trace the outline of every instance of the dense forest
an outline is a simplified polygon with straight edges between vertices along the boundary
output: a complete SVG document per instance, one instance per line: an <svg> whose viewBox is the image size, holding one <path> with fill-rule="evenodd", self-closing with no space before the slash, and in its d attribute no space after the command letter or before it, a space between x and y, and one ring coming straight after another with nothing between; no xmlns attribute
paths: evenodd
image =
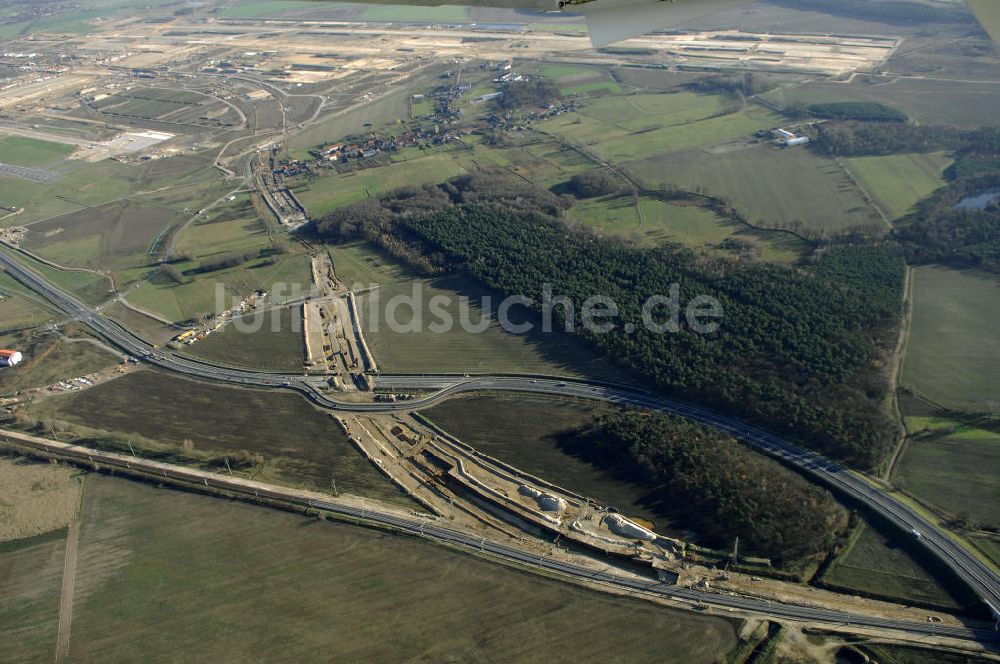
<svg viewBox="0 0 1000 664"><path fill-rule="evenodd" d="M775 81L767 76L750 72L739 74L715 74L698 78L688 83L685 87L695 92L714 93L739 93L749 96L763 93L775 87Z"/></svg>
<svg viewBox="0 0 1000 664"><path fill-rule="evenodd" d="M940 150L954 150L960 155L967 155L987 159L994 159L1000 156L1000 128L963 129L946 126L877 122L839 121L819 124L817 146L825 151L842 156L869 156L886 155L910 152L926 152Z"/></svg>
<svg viewBox="0 0 1000 664"><path fill-rule="evenodd" d="M1000 172L990 175L962 178L919 204L915 213L903 220L895 234L904 248L909 261L915 263L945 263L960 267L976 267L1000 274L1000 204L994 202L983 209L959 208L955 206L964 198L986 192L996 192L1000 198Z"/></svg>
<svg viewBox="0 0 1000 664"><path fill-rule="evenodd" d="M841 120L853 120L873 122L907 122L909 118L905 113L884 104L873 102L831 102L833 103L811 104L804 108L807 115L819 118Z"/></svg>
<svg viewBox="0 0 1000 664"><path fill-rule="evenodd" d="M504 93L496 102L498 107L503 110L511 110L523 107L544 107L558 102L561 96L559 90L553 82L547 79L541 78L513 82L505 87Z"/></svg>
<svg viewBox="0 0 1000 664"><path fill-rule="evenodd" d="M956 207L963 198L1000 189L1000 128L963 129L943 126L921 126L898 123L829 122L818 126L819 139L815 144L819 149L843 156L882 155L942 150L952 152L956 163L945 172L951 182L918 205L916 211L898 223L894 235L901 244L909 261L915 263L946 263L961 267L976 267L1000 273L1000 210L995 204L982 210Z"/></svg>
<svg viewBox="0 0 1000 664"><path fill-rule="evenodd" d="M573 330L610 358L661 390L735 414L801 440L807 446L866 468L878 465L889 446L895 431L882 406L888 383L876 367L882 353L879 342L892 335L900 312L904 269L902 254L893 246L859 249L843 247L826 254L810 271L764 264L749 266L708 258L674 245L649 249L597 238L585 230L571 229L558 218L568 204L564 198L502 174L481 172L456 179L442 186L406 189L336 211L316 224L319 233L331 239L367 238L429 274L462 270L496 293L531 297L540 311L544 285L574 302L576 312L591 295L609 296L619 307L616 332L604 334L578 327ZM725 312L716 331L703 335L681 320L673 332L656 332L644 324L643 304L653 296L668 296L675 287L682 309L697 296L714 296ZM560 306L553 313L560 330L568 313Z"/></svg>
<svg viewBox="0 0 1000 664"><path fill-rule="evenodd" d="M847 522L846 512L835 502L829 492L814 485L778 463L749 450L729 437L673 415L632 412L611 413L596 420L592 426L563 437L560 443L569 452L594 463L622 478L648 488L659 509L671 516L676 526L696 531L700 544L716 548L730 548L736 535L740 537L740 551L767 556L779 564L828 551Z"/></svg>

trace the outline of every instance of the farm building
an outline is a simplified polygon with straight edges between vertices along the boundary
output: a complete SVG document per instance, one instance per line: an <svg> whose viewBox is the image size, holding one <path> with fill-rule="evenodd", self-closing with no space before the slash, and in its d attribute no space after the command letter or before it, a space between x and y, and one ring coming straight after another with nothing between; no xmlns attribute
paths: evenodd
<svg viewBox="0 0 1000 664"><path fill-rule="evenodd" d="M14 366L22 361L22 355L20 352L11 350L0 350L0 367Z"/></svg>

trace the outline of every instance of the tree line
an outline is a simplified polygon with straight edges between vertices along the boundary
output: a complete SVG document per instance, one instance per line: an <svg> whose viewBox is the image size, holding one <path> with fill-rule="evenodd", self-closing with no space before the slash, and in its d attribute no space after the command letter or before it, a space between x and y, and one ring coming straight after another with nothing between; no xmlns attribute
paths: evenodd
<svg viewBox="0 0 1000 664"><path fill-rule="evenodd" d="M907 260L916 264L943 263L1000 272L1000 205L988 205L983 209L958 208L958 203L967 196L1000 190L1000 127L963 129L955 127L853 122L831 122L819 126L819 145L831 153L846 156L877 155L943 150L952 151L956 163L945 172L950 182L917 205L916 210L898 223L894 235L904 249Z"/></svg>
<svg viewBox="0 0 1000 664"><path fill-rule="evenodd" d="M818 124L818 137L816 145L830 153L846 157L887 155L909 152L927 152L939 150L953 150L960 156L965 155L995 160L1000 154L1000 127L987 127L975 129L968 129L939 125L915 125L904 123L867 122L855 121L837 121Z"/></svg>
<svg viewBox="0 0 1000 664"><path fill-rule="evenodd" d="M910 119L906 114L894 108L878 102L832 102L828 103L812 104L804 107L804 114L818 118L841 120L854 120L872 122L888 122L905 123Z"/></svg>
<svg viewBox="0 0 1000 664"><path fill-rule="evenodd" d="M624 411L602 416L584 428L563 437L559 442L567 451L596 464L624 480L633 482L648 489L657 509L670 516L674 526L695 531L699 543L714 548L730 548L738 535L742 552L770 557L778 565L827 552L847 524L847 514L826 491L778 463L750 450L728 436L679 417L665 414Z"/></svg>
<svg viewBox="0 0 1000 664"><path fill-rule="evenodd" d="M993 174L963 178L942 189L918 204L916 211L899 223L895 234L903 247L910 262L918 264L942 263L965 268L978 268L1000 274L1000 205L995 200L981 209L955 207L963 198L987 192L994 192L1000 197L1000 170Z"/></svg>

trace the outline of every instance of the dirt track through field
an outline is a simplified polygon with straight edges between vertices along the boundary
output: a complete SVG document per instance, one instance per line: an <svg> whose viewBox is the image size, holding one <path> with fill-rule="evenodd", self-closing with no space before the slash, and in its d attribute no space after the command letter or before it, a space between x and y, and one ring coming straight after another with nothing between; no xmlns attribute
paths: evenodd
<svg viewBox="0 0 1000 664"><path fill-rule="evenodd" d="M66 661L69 651L71 624L77 564L77 555L80 531L79 517L70 523L67 536L58 625L55 662L62 662Z"/></svg>

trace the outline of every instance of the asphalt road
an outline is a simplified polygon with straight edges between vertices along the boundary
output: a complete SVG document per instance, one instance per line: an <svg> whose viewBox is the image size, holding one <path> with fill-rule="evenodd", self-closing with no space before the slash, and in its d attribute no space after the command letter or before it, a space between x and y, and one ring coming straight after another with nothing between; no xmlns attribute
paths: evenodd
<svg viewBox="0 0 1000 664"><path fill-rule="evenodd" d="M731 435L797 468L863 505L906 533L920 533L912 536L975 592L1000 622L1000 577L968 550L914 510L862 477L817 454L802 449L779 437L741 422L698 407L633 390L579 381L513 376L448 377L444 376L379 376L378 387L400 392L429 388L439 390L427 397L391 403L347 403L334 400L321 390L322 378L299 375L271 374L221 366L177 355L151 346L73 297L50 284L38 274L11 258L8 250L0 252L0 263L12 277L90 327L123 352L166 370L197 378L261 388L283 388L300 392L322 407L343 412L388 412L416 410L461 393L483 391L523 392L576 397L656 410L682 416Z"/></svg>
<svg viewBox="0 0 1000 664"><path fill-rule="evenodd" d="M969 627L959 627L934 623L885 619L835 610L772 602L765 600L697 590L662 583L656 580L616 574L611 569L599 571L559 559L531 553L519 548L438 525L426 518L402 516L398 514L364 509L334 501L310 500L292 490L141 458L48 440L16 432L0 431L0 436L6 436L18 444L80 461L100 464L224 490L248 497L263 498L309 507L393 528L411 535L440 540L468 550L477 550L516 563L585 581L595 582L652 596L671 599L697 606L708 606L801 621L906 632L910 634L947 637L984 643L1000 642L1000 633Z"/></svg>

